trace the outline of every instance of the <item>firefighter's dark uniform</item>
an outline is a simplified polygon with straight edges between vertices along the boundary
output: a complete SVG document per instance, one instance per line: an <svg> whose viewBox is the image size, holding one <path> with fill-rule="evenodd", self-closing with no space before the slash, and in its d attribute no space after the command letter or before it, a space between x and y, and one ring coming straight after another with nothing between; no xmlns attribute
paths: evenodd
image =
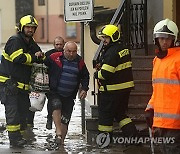
<svg viewBox="0 0 180 154"><path fill-rule="evenodd" d="M39 62L39 61L35 55L35 52L41 51L40 47L35 43L33 39L30 39L29 44L25 39L24 33L20 32L19 33L11 37L10 37L5 46L4 50L2 54L2 58L0 66L0 83L1 99L1 103L4 104L5 108L6 121L7 125L7 129L10 141L10 142L21 138L20 130L24 130L26 126L26 121L28 111L29 113L29 108L30 104L28 92L31 72L31 66L33 62Z"/></svg>
<svg viewBox="0 0 180 154"><path fill-rule="evenodd" d="M102 66L100 70L96 73L95 78L98 78L100 84L99 86L100 96L100 100L98 105L99 113L99 121L98 130L101 132L112 132L113 128L113 123L114 119L117 121L125 136L131 136L136 134L136 129L130 118L126 115L126 112L128 108L128 101L131 89L135 86L134 85L132 71L132 64L131 59L130 52L128 49L124 48L122 44L119 42L114 42L116 43L111 42L107 47L106 45L104 56L102 59Z"/></svg>

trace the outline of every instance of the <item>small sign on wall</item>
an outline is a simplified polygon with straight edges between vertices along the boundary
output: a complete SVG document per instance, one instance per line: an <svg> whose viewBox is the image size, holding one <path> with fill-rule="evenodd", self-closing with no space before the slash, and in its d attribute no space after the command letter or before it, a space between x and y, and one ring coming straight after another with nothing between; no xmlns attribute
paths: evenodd
<svg viewBox="0 0 180 154"><path fill-rule="evenodd" d="M74 22L78 22L89 21L93 20L93 0L65 0L64 7L64 20L67 22L73 21Z"/></svg>
<svg viewBox="0 0 180 154"><path fill-rule="evenodd" d="M69 38L76 38L77 37L76 24L75 22L67 22L66 25L66 36Z"/></svg>

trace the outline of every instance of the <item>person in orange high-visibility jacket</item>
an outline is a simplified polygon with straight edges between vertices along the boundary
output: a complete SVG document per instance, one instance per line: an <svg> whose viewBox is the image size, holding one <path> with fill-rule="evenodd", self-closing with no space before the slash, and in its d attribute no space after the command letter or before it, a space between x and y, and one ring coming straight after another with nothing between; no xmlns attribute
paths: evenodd
<svg viewBox="0 0 180 154"><path fill-rule="evenodd" d="M176 47L174 46L176 42L178 33L178 29L175 23L169 19L165 19L157 23L154 29L154 38L155 44L159 47L156 51L157 56L154 58L153 63L152 81L153 87L153 93L151 98L147 106L146 110L147 124L151 127L153 126L161 137L168 137L173 140L169 144L164 142L162 147L163 153L168 154L172 154L170 153L176 154L180 152L180 47Z"/></svg>

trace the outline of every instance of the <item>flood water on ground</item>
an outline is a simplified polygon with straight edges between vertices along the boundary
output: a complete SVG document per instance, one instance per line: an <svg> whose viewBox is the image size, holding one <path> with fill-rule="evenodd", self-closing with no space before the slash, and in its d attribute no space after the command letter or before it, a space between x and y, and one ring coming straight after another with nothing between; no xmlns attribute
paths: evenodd
<svg viewBox="0 0 180 154"><path fill-rule="evenodd" d="M24 133L24 137L29 140L28 141L28 145L24 148L28 150L32 150L49 151L58 150L56 145L53 143L53 139L55 135L55 127L53 123L53 129L51 130L46 129L46 120L47 112L46 103L42 111L40 113L39 111L35 113L34 125L34 129L27 129ZM81 131L81 109L80 102L76 102L76 104L74 108L71 121L69 125L69 130L67 136L65 140L65 145L62 149L67 152L71 152L80 151L87 146L84 135L82 135ZM5 130L1 127L0 134L0 148L9 148L9 143L8 138L7 131ZM0 106L0 123L1 125L5 124L5 118L4 107L1 103Z"/></svg>

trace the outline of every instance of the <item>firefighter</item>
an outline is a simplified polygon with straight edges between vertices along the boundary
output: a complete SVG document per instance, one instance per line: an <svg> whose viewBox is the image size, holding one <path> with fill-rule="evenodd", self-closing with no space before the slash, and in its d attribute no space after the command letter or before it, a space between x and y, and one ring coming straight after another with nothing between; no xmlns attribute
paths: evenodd
<svg viewBox="0 0 180 154"><path fill-rule="evenodd" d="M129 137L136 135L137 131L135 126L130 118L126 114L128 107L128 103L130 92L134 85L132 71L132 65L130 51L126 48L123 45L120 41L120 32L118 27L114 25L109 24L104 26L99 32L99 37L103 43L104 52L101 57L102 61L100 62L101 68L98 63L98 68L94 75L95 78L98 79L100 96L99 97L98 109L99 111L99 121L98 130L101 132L112 134L113 127L113 123L114 119L118 122L121 129L124 135Z"/></svg>
<svg viewBox="0 0 180 154"><path fill-rule="evenodd" d="M166 19L159 22L155 25L153 35L155 44L158 48L156 52L156 56L153 61L152 83L153 87L153 92L150 100L145 111L146 115L147 123L150 128L152 127L158 134L158 136L166 138L168 137L173 141L169 143L162 142L162 149L164 154L178 154L180 151L180 47L175 47L176 42L178 33L178 29L176 24L172 20Z"/></svg>
<svg viewBox="0 0 180 154"><path fill-rule="evenodd" d="M16 35L11 36L8 40L3 51L2 56L2 60L0 66L0 85L1 103L4 104L5 108L6 124L10 143L10 147L23 147L24 144L26 144L26 140L22 136L20 132L24 130L27 126L27 115L28 117L30 103L28 94L30 77L31 73L31 66L34 61L38 63L42 61L43 54L39 46L35 42L33 38L32 38L38 26L37 20L31 15L28 15L21 18L19 24L17 28L18 31Z"/></svg>

